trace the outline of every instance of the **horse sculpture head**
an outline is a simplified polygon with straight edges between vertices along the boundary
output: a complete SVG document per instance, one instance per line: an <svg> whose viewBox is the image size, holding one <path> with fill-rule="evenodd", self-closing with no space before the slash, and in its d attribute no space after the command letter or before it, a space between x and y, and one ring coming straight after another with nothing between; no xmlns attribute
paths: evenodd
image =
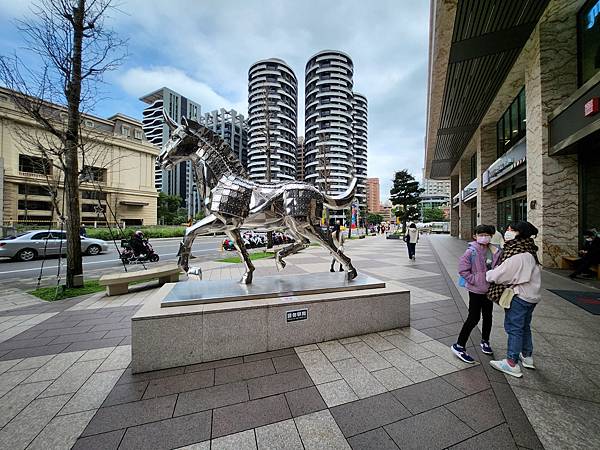
<svg viewBox="0 0 600 450"><path fill-rule="evenodd" d="M179 163L190 159L195 153L197 149L199 138L195 135L194 131L199 129L200 125L196 122L183 116L181 125L178 125L163 109L163 115L166 123L171 131L171 135L168 141L164 144L163 149L158 157L159 164L165 169L170 170Z"/></svg>

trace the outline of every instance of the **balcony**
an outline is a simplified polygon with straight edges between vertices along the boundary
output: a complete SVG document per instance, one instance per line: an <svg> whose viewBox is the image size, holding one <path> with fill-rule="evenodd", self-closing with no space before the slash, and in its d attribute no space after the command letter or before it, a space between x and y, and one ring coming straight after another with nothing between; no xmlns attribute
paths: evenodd
<svg viewBox="0 0 600 450"><path fill-rule="evenodd" d="M512 147L503 155L499 158L483 173L482 180L482 187L486 188L501 178L519 167L523 166L526 162L526 149L527 151L526 139L524 138Z"/></svg>
<svg viewBox="0 0 600 450"><path fill-rule="evenodd" d="M466 202L477 197L478 179L476 178L470 182L467 186L465 186L461 192L461 198L463 202Z"/></svg>

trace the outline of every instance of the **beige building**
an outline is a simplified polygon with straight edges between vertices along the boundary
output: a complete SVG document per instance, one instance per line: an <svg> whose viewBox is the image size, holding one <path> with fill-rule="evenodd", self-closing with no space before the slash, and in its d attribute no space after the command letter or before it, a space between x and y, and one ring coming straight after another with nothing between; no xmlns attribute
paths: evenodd
<svg viewBox="0 0 600 450"><path fill-rule="evenodd" d="M367 178L366 183L367 205L367 212L378 212L380 209L380 183L379 178Z"/></svg>
<svg viewBox="0 0 600 450"><path fill-rule="evenodd" d="M116 222L132 225L152 225L157 223L157 194L154 184L154 162L159 150L145 140L140 122L120 114L105 119L85 115L82 125L82 132L86 139L85 151L79 162L81 171L81 218L85 224ZM40 225L57 224L57 214L51 200L49 186L57 186L58 204L63 205L62 172L35 150L35 140L52 140L33 121L18 111L10 95L10 91L0 88L0 170L0 187L2 206L0 221L3 225L25 224ZM67 116L60 107L50 105L46 114L58 123Z"/></svg>
<svg viewBox="0 0 600 450"><path fill-rule="evenodd" d="M505 2L432 0L425 177L451 180L451 234L467 240L477 223L496 224L501 231L513 220L527 220L539 228L540 259L545 266L557 267L564 255L577 255L583 229L600 228L600 100L600 3L596 0L542 0L534 2Z"/></svg>

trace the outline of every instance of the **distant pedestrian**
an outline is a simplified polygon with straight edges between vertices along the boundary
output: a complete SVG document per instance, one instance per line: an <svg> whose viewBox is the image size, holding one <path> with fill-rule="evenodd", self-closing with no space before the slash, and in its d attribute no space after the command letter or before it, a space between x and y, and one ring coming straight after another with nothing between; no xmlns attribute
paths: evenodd
<svg viewBox="0 0 600 450"><path fill-rule="evenodd" d="M534 309L541 299L541 273L539 261L537 255L538 248L532 238L538 234L538 229L529 222L519 221L509 225L505 234L505 244L500 265L486 274L486 281L496 283L491 285L488 294L489 298L495 301L504 301L509 297L509 306L505 313L504 327L508 336L507 353L506 359L489 361L493 368L515 377L522 377L522 373L519 363L519 359L525 368L534 369L533 354L533 344L530 326ZM505 293L506 288L512 290Z"/></svg>
<svg viewBox="0 0 600 450"><path fill-rule="evenodd" d="M344 240L344 236L341 230L341 226L339 223L335 225L334 231L332 237L336 244L337 248L343 251ZM335 272L334 266L337 259L332 258L331 266L330 268L330 272ZM339 265L339 272L343 271L343 267L341 263Z"/></svg>
<svg viewBox="0 0 600 450"><path fill-rule="evenodd" d="M85 224L82 223L80 227L79 233L81 237L87 237L87 232Z"/></svg>
<svg viewBox="0 0 600 450"><path fill-rule="evenodd" d="M408 255L410 260L416 260L416 245L419 239L419 232L414 223L411 223L405 235L404 239L407 244L408 251Z"/></svg>
<svg viewBox="0 0 600 450"><path fill-rule="evenodd" d="M581 259L577 261L576 270L568 276L573 279L584 273L589 275L591 265L600 264L600 238L594 230L587 230L583 233L584 239L584 244L583 249L579 252Z"/></svg>
<svg viewBox="0 0 600 450"><path fill-rule="evenodd" d="M468 290L469 298L468 316L462 327L456 343L451 346L451 350L458 358L467 363L472 364L476 361L466 352L467 342L472 331L482 318L482 339L480 344L482 351L486 354L493 354L489 341L492 325L492 317L493 303L488 299L487 295L489 284L486 280L486 272L494 268L500 262L501 250L490 242L495 230L494 226L484 225L478 225L475 230L474 241L470 243L468 248L459 261L460 284Z"/></svg>

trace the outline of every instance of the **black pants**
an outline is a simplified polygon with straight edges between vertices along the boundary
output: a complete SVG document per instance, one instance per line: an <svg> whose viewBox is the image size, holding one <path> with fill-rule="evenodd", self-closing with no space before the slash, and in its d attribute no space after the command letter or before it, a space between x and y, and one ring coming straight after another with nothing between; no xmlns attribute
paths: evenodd
<svg viewBox="0 0 600 450"><path fill-rule="evenodd" d="M571 275L578 275L584 273L590 273L590 267L595 264L599 264L596 258L591 258L587 255L584 255L577 263L575 272Z"/></svg>
<svg viewBox="0 0 600 450"><path fill-rule="evenodd" d="M462 328L457 341L458 345L465 347L468 339L473 329L479 322L481 316L483 317L482 330L482 340L489 341L492 324L492 318L493 302L489 300L485 294L480 294L469 292L469 311L468 316Z"/></svg>
<svg viewBox="0 0 600 450"><path fill-rule="evenodd" d="M416 243L412 243L408 242L407 245L409 258L412 258L414 255L415 257L416 249Z"/></svg>

